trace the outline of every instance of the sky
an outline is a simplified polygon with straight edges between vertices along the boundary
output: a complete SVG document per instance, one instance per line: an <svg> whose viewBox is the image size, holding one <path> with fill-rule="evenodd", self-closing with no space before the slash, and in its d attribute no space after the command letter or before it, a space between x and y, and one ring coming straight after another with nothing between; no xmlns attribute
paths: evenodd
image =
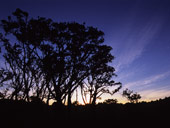
<svg viewBox="0 0 170 128"><path fill-rule="evenodd" d="M75 21L79 23L83 23L85 22L87 26L91 26L96 27L101 30L105 33L105 43L113 48L112 53L115 57L111 65L115 67L117 76L114 80L123 84L123 89L114 96L110 97L108 95L104 95L103 99L112 98L117 98L121 102L127 101L121 96L122 90L127 88L132 90L137 93L141 94L142 98L141 100L148 101L166 97L170 96L170 0L0 0L0 19L6 18L13 13L17 7L29 13L30 17L35 17L40 16L53 19L54 21L63 22L70 22Z"/></svg>

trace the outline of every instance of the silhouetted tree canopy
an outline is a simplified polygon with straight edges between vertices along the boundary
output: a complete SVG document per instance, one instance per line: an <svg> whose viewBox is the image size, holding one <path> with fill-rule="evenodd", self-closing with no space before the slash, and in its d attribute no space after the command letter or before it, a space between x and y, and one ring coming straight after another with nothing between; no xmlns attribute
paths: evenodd
<svg viewBox="0 0 170 128"><path fill-rule="evenodd" d="M122 95L128 99L131 103L138 103L138 100L141 99L141 95L137 93L132 93L134 92L128 89L126 89L124 90Z"/></svg>
<svg viewBox="0 0 170 128"><path fill-rule="evenodd" d="M121 89L121 85L122 86L120 82L116 83L113 79L113 76L116 76L115 71L115 69L111 66L108 65L109 62L113 62L111 61L115 58L111 55L110 50L111 52L111 47L109 47L105 45L101 46L99 51L94 55L93 60L91 64L91 71L89 76L88 76L86 81L82 84L81 89L83 101L94 105L96 104L96 100L100 98L105 93L111 94L112 95ZM115 89L111 89L109 88L113 86L119 86ZM89 101L87 101L86 95L89 95Z"/></svg>
<svg viewBox="0 0 170 128"><path fill-rule="evenodd" d="M112 76L115 76L114 72L114 68L108 65L114 58L111 54L111 47L103 44L104 40L104 33L96 28L73 22L55 22L51 19L43 18L45 17L30 18L27 12L25 12L17 8L12 17L11 15L5 20L1 20L1 27L5 33L0 33L0 41L3 42L4 51L2 52L5 62L5 66L1 67L0 77L0 81L3 92L4 93L6 89L6 98L18 100L21 99L28 101L33 100L32 98L39 100L45 100L48 104L50 99L56 100L58 104L63 104L66 100L68 105L71 105L71 99L75 90L88 80L88 82L90 88L91 100L94 105L97 99L104 93L108 93L113 94L121 88L121 83L116 83L112 80ZM120 85L115 91L111 91L107 88L114 85Z"/></svg>

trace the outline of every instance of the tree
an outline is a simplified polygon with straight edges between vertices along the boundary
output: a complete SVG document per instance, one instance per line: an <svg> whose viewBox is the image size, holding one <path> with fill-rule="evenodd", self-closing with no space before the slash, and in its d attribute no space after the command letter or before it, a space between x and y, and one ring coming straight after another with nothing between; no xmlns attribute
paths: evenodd
<svg viewBox="0 0 170 128"><path fill-rule="evenodd" d="M67 98L67 103L69 107L71 104L71 98L74 91L79 87L83 80L89 76L92 69L91 64L95 55L98 50L99 52L99 46L102 46L103 40L103 32L100 31L95 28L91 27L85 27L85 25L83 24L79 24L74 22L72 23L59 23L61 24L54 23L51 32L52 30L52 35L56 35L56 31L57 33L57 37L53 36L50 40L54 43L52 45L46 44L44 45L46 46L41 45L41 49L43 54L45 54L45 56L42 60L42 69L46 77L47 82L48 84L49 90L52 95L56 99L59 104L61 104L61 102Z"/></svg>
<svg viewBox="0 0 170 128"><path fill-rule="evenodd" d="M115 69L107 65L113 58L110 52L112 47L103 44L104 40L104 33L96 28L92 27L88 27L84 24L80 24L75 22L60 22L62 23L55 22L51 19L40 17L30 19L27 12L25 12L19 9L15 9L17 10L13 13L13 17L9 16L7 20L2 20L1 25L5 33L0 34L0 40L3 44L5 51L3 54L6 64L5 71L10 73L12 77L6 82L8 83L10 90L12 99L17 99L20 97L25 100L29 101L31 96L39 98L40 100L47 99L47 103L51 99L55 100L60 105L65 101L67 101L68 106L71 106L71 99L74 92L86 79L96 78L92 80L97 82L96 86L98 91L104 93L109 91L106 87L121 84L119 83L115 83L111 78ZM93 102L95 103L98 93L94 92ZM102 84L103 81L106 84Z"/></svg>
<svg viewBox="0 0 170 128"><path fill-rule="evenodd" d="M128 99L131 103L138 103L138 100L142 98L141 97L140 94L136 93L132 93L134 92L128 89L126 89L124 90L122 95Z"/></svg>
<svg viewBox="0 0 170 128"><path fill-rule="evenodd" d="M5 33L4 37L2 33L1 36L1 42L3 42L3 44L5 51L3 55L5 62L5 67L2 67L1 71L2 70L3 70L12 76L6 82L6 83L7 84L3 83L4 87L9 88L10 96L11 99L23 99L29 101L31 95L35 94L35 92L37 92L39 88L36 88L38 82L40 87L41 88L45 87L41 83L42 79L42 76L40 76L39 69L40 69L37 63L37 57L36 59L38 52L36 51L37 46L37 42L39 42L41 38L39 37L42 35L37 35L38 40L34 36L30 35L34 33L29 29L33 28L32 24L31 23L32 20L28 20L28 13L23 11L19 9L15 9L17 10L12 15L16 18L12 19L9 15L8 20L3 20L1 21L1 25ZM38 34L35 31L34 34ZM10 38L12 37L13 39Z"/></svg>
<svg viewBox="0 0 170 128"><path fill-rule="evenodd" d="M105 93L112 95L119 91L120 90L122 86L120 82L118 82L116 83L113 79L112 81L113 76L116 76L115 72L114 74L115 69L111 66L108 65L108 63L112 61L114 58L111 54L110 52L112 48L108 46L104 45L103 46L99 46L99 49L95 55L92 60L91 66L91 70L90 74L87 79L88 80L85 80L81 87L82 96L84 103L88 103L94 105L96 104L96 100L101 98L101 96ZM89 96L89 101L87 101L86 95L88 94ZM114 86L117 86L117 88L111 89L110 88Z"/></svg>

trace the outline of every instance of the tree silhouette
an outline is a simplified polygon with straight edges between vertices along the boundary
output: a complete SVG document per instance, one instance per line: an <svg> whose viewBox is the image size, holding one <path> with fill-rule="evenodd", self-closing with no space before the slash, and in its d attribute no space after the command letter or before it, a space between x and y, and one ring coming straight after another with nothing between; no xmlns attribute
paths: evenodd
<svg viewBox="0 0 170 128"><path fill-rule="evenodd" d="M138 100L142 98L141 97L140 94L136 93L132 93L134 92L128 89L126 89L124 90L122 95L128 99L131 103L138 103Z"/></svg>
<svg viewBox="0 0 170 128"><path fill-rule="evenodd" d="M44 72L46 80L48 84L47 86L51 94L57 101L60 105L67 97L67 104L71 106L71 98L73 93L82 82L83 80L89 76L92 69L91 65L92 61L94 63L93 59L95 55L99 50L99 46L102 46L103 40L103 32L100 31L95 28L91 27L85 27L84 23L83 25L74 22L72 23L53 23L52 31L51 29L52 34L50 35L57 35L57 37L53 36L50 39L53 44L45 44L41 45L41 50L43 55L44 53L44 57L42 60L42 71Z"/></svg>
<svg viewBox="0 0 170 128"><path fill-rule="evenodd" d="M102 103L109 104L117 104L118 100L116 99L107 99Z"/></svg>
<svg viewBox="0 0 170 128"><path fill-rule="evenodd" d="M30 19L27 12L25 12L19 9L15 9L17 10L13 13L13 17L9 16L7 20L2 20L1 25L5 33L0 35L0 39L3 44L5 51L3 54L6 64L7 65L1 69L11 74L11 78L6 82L6 88L11 88L9 89L11 99L22 99L28 101L30 100L32 96L42 100L46 99L48 104L50 99L54 99L58 103L56 104L61 104L65 101L67 101L67 105L71 107L71 99L74 91L81 85L83 81L88 80L92 82L96 82L96 84L90 86L94 86L95 89L91 98L93 98L93 104L95 104L97 98L98 98L102 95L98 93L115 93L109 91L107 87L115 85L120 85L120 83L115 83L111 78L114 74L114 68L107 64L112 61L113 57L110 52L112 47L103 44L104 40L103 35L105 34L96 28L92 27L86 27L85 24L81 24L74 22L67 23L63 22L59 23L42 17L32 18ZM119 88L114 91L118 91L120 87Z"/></svg>
<svg viewBox="0 0 170 128"><path fill-rule="evenodd" d="M100 46L98 51L93 58L93 62L91 64L92 69L89 76L88 76L87 80L85 80L81 87L82 96L83 100L85 103L87 102L86 97L87 93L89 96L89 103L93 105L97 104L96 103L96 100L100 98L104 93L108 93L108 94L112 95L121 89L122 86L120 82L117 83L114 81L112 79L113 76L116 76L115 72L114 74L115 69L107 64L112 61L114 58L111 54L110 52L112 48L108 46L104 45L102 46ZM118 87L114 89L111 89L109 88L113 86L118 86Z"/></svg>
<svg viewBox="0 0 170 128"><path fill-rule="evenodd" d="M34 36L30 35L34 33L30 29L33 28L32 24L32 20L28 20L28 13L23 11L19 9L15 9L17 10L12 15L16 18L12 19L9 15L8 20L2 20L1 22L1 26L2 26L5 33L5 36L1 36L1 40L5 49L3 56L5 60L5 67L1 68L11 76L9 80L7 81L6 82L5 87L10 89L9 91L11 94L10 98L13 99L21 99L29 101L30 99L30 95L35 95L35 92L38 92L37 96L39 97L40 93L38 90L42 90L44 87L43 81L39 66L37 62L37 43L41 40L39 39L41 35L37 35L37 40ZM35 33L37 34L35 30L34 35ZM13 38L11 41L11 37Z"/></svg>

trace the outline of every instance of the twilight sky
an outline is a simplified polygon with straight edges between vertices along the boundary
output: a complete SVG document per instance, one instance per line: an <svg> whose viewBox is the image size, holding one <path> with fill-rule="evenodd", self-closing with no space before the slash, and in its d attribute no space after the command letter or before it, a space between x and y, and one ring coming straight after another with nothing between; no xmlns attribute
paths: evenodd
<svg viewBox="0 0 170 128"><path fill-rule="evenodd" d="M18 8L28 12L31 18L32 17L42 16L47 18L51 18L55 21L75 21L79 23L85 22L87 26L91 26L96 27L101 30L105 33L105 44L109 45L113 47L112 54L116 57L112 64L115 67L118 77L114 80L122 82L123 86L123 89L128 88L133 90L141 94L143 100L154 100L159 98L163 98L166 96L170 96L170 0L0 0L0 19L4 19ZM121 91L113 97L123 102L126 100L119 95L123 92ZM104 98L108 98L107 94Z"/></svg>

